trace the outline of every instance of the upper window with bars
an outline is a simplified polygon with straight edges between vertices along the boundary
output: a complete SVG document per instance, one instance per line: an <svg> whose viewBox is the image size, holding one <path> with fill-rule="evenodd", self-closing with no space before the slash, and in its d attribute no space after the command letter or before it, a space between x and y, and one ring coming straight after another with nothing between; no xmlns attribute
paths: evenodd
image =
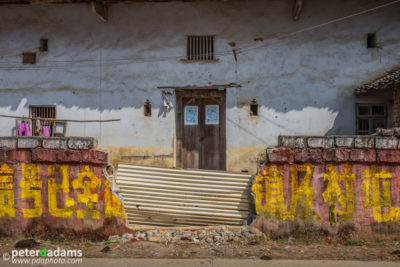
<svg viewBox="0 0 400 267"><path fill-rule="evenodd" d="M387 128L387 110L386 105L382 104L356 104L357 127L357 134L362 135L367 135L374 134L377 128Z"/></svg>
<svg viewBox="0 0 400 267"><path fill-rule="evenodd" d="M53 120L45 120L48 119L55 119L56 117L56 107L54 106L30 106L30 112L32 120L32 135L35 136L52 136L53 134Z"/></svg>
<svg viewBox="0 0 400 267"><path fill-rule="evenodd" d="M191 61L206 61L215 60L214 49L214 36L210 35L206 36L202 35L203 36L197 35L190 35L192 36L187 36L187 53L186 60Z"/></svg>

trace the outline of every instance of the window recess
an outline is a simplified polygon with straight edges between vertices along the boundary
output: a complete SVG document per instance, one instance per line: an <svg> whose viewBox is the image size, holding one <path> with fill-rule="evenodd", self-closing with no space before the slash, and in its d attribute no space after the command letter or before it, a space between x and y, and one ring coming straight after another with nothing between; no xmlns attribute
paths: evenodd
<svg viewBox="0 0 400 267"><path fill-rule="evenodd" d="M210 61L215 60L214 51L214 36L210 35L189 35L191 36L187 36L187 53L186 60L189 61Z"/></svg>
<svg viewBox="0 0 400 267"><path fill-rule="evenodd" d="M32 119L32 135L35 136L52 136L53 134L53 121L51 120L49 121L45 119L56 119L56 107L54 106L30 106L30 116Z"/></svg>
<svg viewBox="0 0 400 267"><path fill-rule="evenodd" d="M356 104L356 133L360 135L369 135L375 133L377 128L387 128L387 106L384 104Z"/></svg>

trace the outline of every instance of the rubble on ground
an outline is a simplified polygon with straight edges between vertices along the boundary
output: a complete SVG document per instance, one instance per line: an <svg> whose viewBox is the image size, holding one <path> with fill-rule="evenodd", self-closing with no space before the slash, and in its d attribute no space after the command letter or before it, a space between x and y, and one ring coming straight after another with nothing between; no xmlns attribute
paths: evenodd
<svg viewBox="0 0 400 267"><path fill-rule="evenodd" d="M132 234L130 233L126 233L121 236L115 235L109 237L108 242L111 243L121 243L142 241L175 243L182 242L205 243L214 243L237 242L243 240L248 240L260 238L265 235L257 229L247 226L232 228L228 228L226 225L219 228L207 228L194 230L166 229L161 230L157 228L155 229L144 231L137 231Z"/></svg>

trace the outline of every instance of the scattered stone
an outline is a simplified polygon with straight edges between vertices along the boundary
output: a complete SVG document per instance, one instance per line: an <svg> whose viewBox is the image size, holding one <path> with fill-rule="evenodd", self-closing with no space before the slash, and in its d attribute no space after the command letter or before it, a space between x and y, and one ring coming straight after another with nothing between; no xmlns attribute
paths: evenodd
<svg viewBox="0 0 400 267"><path fill-rule="evenodd" d="M252 240L248 243L251 245L255 245L259 244L259 241L255 240Z"/></svg>
<svg viewBox="0 0 400 267"><path fill-rule="evenodd" d="M172 236L175 236L184 235L184 231L182 230L177 230L173 232L172 231Z"/></svg>
<svg viewBox="0 0 400 267"><path fill-rule="evenodd" d="M213 238L212 238L209 236L208 236L205 241L208 243L212 243L213 242Z"/></svg>
<svg viewBox="0 0 400 267"><path fill-rule="evenodd" d="M33 239L24 239L26 240L21 240L16 243L14 247L17 248L32 248L37 246L41 244L37 242Z"/></svg>
<svg viewBox="0 0 400 267"><path fill-rule="evenodd" d="M296 242L296 238L292 237L289 237L288 239L288 243L291 244L295 243Z"/></svg>
<svg viewBox="0 0 400 267"><path fill-rule="evenodd" d="M392 255L396 255L400 257L400 250L395 250L391 252Z"/></svg>
<svg viewBox="0 0 400 267"><path fill-rule="evenodd" d="M217 246L222 243L235 241L238 242L241 240L248 240L249 242L256 237L265 236L262 232L249 226L244 226L240 228L230 228L226 226L222 226L218 228L208 228L195 231L195 230L186 231L182 230L165 230L155 229L144 232L138 231L132 234L130 233L126 233L121 236L115 235L109 237L108 241L114 243L121 243L142 241L146 241L168 243L176 243L188 241L190 242L215 243Z"/></svg>
<svg viewBox="0 0 400 267"><path fill-rule="evenodd" d="M120 237L118 235L114 235L109 237L108 241L114 243L118 243L120 241Z"/></svg>
<svg viewBox="0 0 400 267"><path fill-rule="evenodd" d="M213 238L214 242L221 242L221 237L219 235L215 235Z"/></svg>
<svg viewBox="0 0 400 267"><path fill-rule="evenodd" d="M101 251L101 252L106 253L110 251L112 249L108 246L104 247Z"/></svg>
<svg viewBox="0 0 400 267"><path fill-rule="evenodd" d="M272 258L271 257L267 255L264 255L260 257L260 259L265 260L272 260Z"/></svg>

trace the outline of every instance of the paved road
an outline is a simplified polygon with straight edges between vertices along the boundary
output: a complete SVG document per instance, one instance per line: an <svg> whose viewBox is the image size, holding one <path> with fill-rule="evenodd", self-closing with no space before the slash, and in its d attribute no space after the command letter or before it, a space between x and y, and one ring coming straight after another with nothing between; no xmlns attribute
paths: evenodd
<svg viewBox="0 0 400 267"><path fill-rule="evenodd" d="M83 259L83 264L70 264L66 265L60 264L35 264L31 265L23 264L12 264L11 261L5 262L0 260L0 266L69 266L109 267L111 266L120 267L136 266L141 267L192 267L265 267L285 267L289 266L302 267L315 267L319 266L328 267L334 267L338 266L343 267L370 267L374 266L385 267L400 267L400 262L377 262L355 261L339 261L317 260L272 260L224 259L120 259L102 258L100 259Z"/></svg>

